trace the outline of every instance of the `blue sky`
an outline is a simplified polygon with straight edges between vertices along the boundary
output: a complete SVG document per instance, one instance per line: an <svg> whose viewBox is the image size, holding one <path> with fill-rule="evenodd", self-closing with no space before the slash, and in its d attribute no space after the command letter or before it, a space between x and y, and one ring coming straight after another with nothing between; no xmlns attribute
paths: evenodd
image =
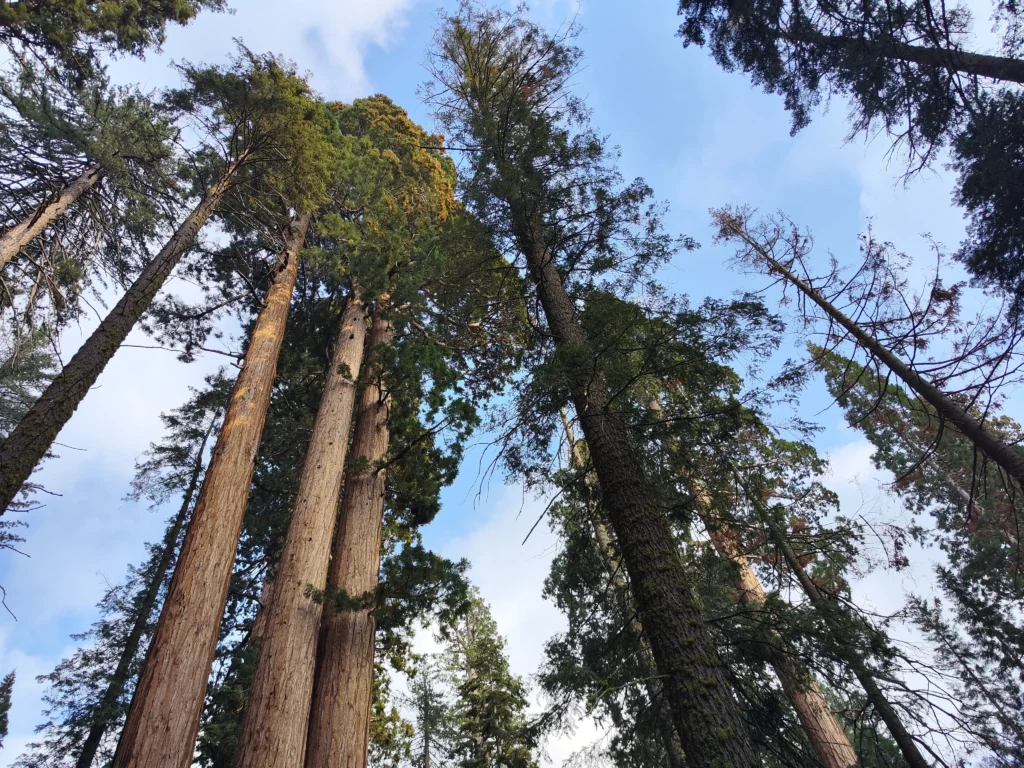
<svg viewBox="0 0 1024 768"><path fill-rule="evenodd" d="M761 286L760 282L726 267L729 250L712 245L707 208L730 203L753 205L769 212L781 209L814 231L821 255L831 249L840 260L856 256L857 235L871 218L877 234L912 252L923 252L920 234L927 232L954 248L963 232L961 214L951 206L949 175L925 173L902 185L899 159L886 163L887 139L846 141L845 104L836 102L794 138L780 98L757 92L744 75L723 73L702 49L685 50L673 34L677 24L672 0L588 1L535 0L532 15L550 28L578 18L586 60L574 86L593 108L595 125L621 148L624 176L643 176L670 208L667 230L696 237L703 248L680 256L663 273L672 288L698 299ZM60 495L27 519L25 557L0 552L0 578L18 622L0 614L0 673L18 668L9 740L0 755L0 766L14 760L40 720L40 687L32 681L75 648L69 634L85 630L95 615L94 602L143 555L143 542L156 539L170 508L153 513L141 505L123 502L136 457L160 435L158 415L185 400L188 387L221 365L223 358L203 359L186 367L165 351L123 349L61 436L61 457L46 464L39 477ZM430 116L415 94L426 75L423 63L437 15L436 1L401 0L234 0L236 14L204 16L189 28L172 30L164 55L115 64L114 79L154 88L176 83L167 61L223 62L236 36L256 51L274 51L296 61L326 98L345 100L378 92L387 94L428 127ZM475 456L470 456L465 474L445 494L443 512L427 531L427 542L449 556L470 557L477 581L507 636L514 669L527 676L536 669L543 641L562 627L559 615L538 596L555 541L542 529L523 548L518 545L539 512L538 502L495 481L477 497ZM890 504L870 467L867 444L842 426L841 416L817 385L803 398L802 415L826 426L818 445L833 458L833 483L848 509ZM895 607L904 586L927 591L927 568L897 576L883 572L871 575L858 587L862 597L880 608ZM586 726L579 735L550 746L552 765L595 732ZM65 335L64 350L69 355L95 323L90 320ZM172 280L172 292L189 288ZM131 342L147 343L137 332Z"/></svg>

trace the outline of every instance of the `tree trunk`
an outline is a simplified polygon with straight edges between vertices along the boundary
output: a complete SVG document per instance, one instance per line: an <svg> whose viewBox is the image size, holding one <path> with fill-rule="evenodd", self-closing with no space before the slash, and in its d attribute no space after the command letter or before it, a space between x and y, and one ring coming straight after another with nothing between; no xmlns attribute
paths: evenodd
<svg viewBox="0 0 1024 768"><path fill-rule="evenodd" d="M925 46L914 45L896 41L882 42L838 36L830 36L807 32L798 32L785 35L787 39L834 49L848 49L855 52L897 60L969 75L1024 84L1024 60L1012 58Z"/></svg>
<svg viewBox="0 0 1024 768"><path fill-rule="evenodd" d="M962 408L949 396L904 362L813 288L771 255L737 223L722 221L723 228L740 238L764 259L769 268L791 283L818 306L835 322L847 330L860 344L885 365L919 396L933 407L941 418L950 422L982 452L998 465L1024 489L1024 455L1002 441L994 435L979 421Z"/></svg>
<svg viewBox="0 0 1024 768"><path fill-rule="evenodd" d="M41 395L0 448L0 515L5 512L106 366L154 298L218 205L233 181L241 161L231 165L178 228L159 253L144 270L113 309Z"/></svg>
<svg viewBox="0 0 1024 768"><path fill-rule="evenodd" d="M309 213L292 225L275 276L253 330L244 366L238 376L217 442L146 659L113 763L113 768L187 768L191 762L209 674L211 668L257 452L262 435L297 272L300 251L310 219Z"/></svg>
<svg viewBox="0 0 1024 768"><path fill-rule="evenodd" d="M628 574L638 612L648 637L686 755L694 765L750 768L761 765L709 632L705 626L669 524L632 445L625 422L612 410L609 391L601 376L580 369L572 386L572 398L589 448L606 507ZM588 342L575 317L575 306L566 291L537 220L522 218L523 205L512 205L518 243L527 260L529 274L535 285L550 329L558 348L583 348Z"/></svg>
<svg viewBox="0 0 1024 768"><path fill-rule="evenodd" d="M858 758L844 730L835 717L816 682L806 668L781 648L771 650L770 662L808 737L812 746L826 768L848 768L857 764ZM740 603L762 606L768 597L731 531L713 525L706 513L700 513L701 517L717 551L739 567L738 590Z"/></svg>
<svg viewBox="0 0 1024 768"><path fill-rule="evenodd" d="M845 660L862 686L870 702L889 730L910 768L930 768L929 764L922 755L913 737L907 730L895 709L878 686L873 674L856 651L837 636L837 647L845 652ZM819 611L826 625L833 634L840 635L832 611L836 608L819 590L807 574L785 535L766 515L765 519L772 537L814 608Z"/></svg>
<svg viewBox="0 0 1024 768"><path fill-rule="evenodd" d="M374 606L338 612L329 604L325 606L321 626L306 758L306 768L365 768L367 762L372 698L375 626ZM372 369L376 349L390 344L393 332L388 318L377 309L369 336L365 383L361 393L329 575L328 584L354 598L372 594L378 587L386 474L379 468L387 453L389 440L387 396Z"/></svg>
<svg viewBox="0 0 1024 768"><path fill-rule="evenodd" d="M235 764L240 768L303 768L322 605L306 596L307 585L322 591L325 586L356 397L356 380L361 366L366 336L366 306L354 292L341 319L336 345L312 433L295 502L277 570L256 672L247 702L241 738Z"/></svg>
<svg viewBox="0 0 1024 768"><path fill-rule="evenodd" d="M648 699L653 710L659 736L665 751L669 768L686 768L686 758L679 736L676 731L661 679L657 676L657 668L642 626L633 607L628 583L606 527L598 517L598 506L592 486L591 473L587 472L587 460L585 451L576 439L569 421L563 411L562 417L570 452L570 463L578 473L584 473L581 483L593 532L606 572L613 582L615 600L622 615L631 617L630 626L638 638L640 645L638 656Z"/></svg>
<svg viewBox="0 0 1024 768"><path fill-rule="evenodd" d="M97 709L98 720L91 726L76 764L76 768L90 768L102 739L111 723L116 703L123 694L128 680L131 663L135 659L144 632L149 623L162 585L174 559L178 541L189 514L204 464L206 444L212 432L215 421L212 421L199 447L190 480L184 494L182 505L165 535L160 559L139 605L134 624L119 658L117 666Z"/></svg>
<svg viewBox="0 0 1024 768"><path fill-rule="evenodd" d="M0 239L0 270L17 257L21 250L32 241L50 225L64 214L67 210L102 179L104 174L100 165L93 165L80 176L65 187L61 189L57 196L36 210L5 233Z"/></svg>

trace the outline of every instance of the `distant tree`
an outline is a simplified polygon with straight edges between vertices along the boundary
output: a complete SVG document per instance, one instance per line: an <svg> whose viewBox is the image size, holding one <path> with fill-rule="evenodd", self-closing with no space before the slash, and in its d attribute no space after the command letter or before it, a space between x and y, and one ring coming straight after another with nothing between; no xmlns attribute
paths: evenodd
<svg viewBox="0 0 1024 768"><path fill-rule="evenodd" d="M451 755L454 764L462 768L535 768L534 743L525 714L527 706L526 689L522 680L510 672L504 641L486 603L476 593L470 601L469 610L451 626L446 628L448 637L443 657L455 691L452 710L453 724Z"/></svg>
<svg viewBox="0 0 1024 768"><path fill-rule="evenodd" d="M2 748L4 739L8 736L9 714L12 702L12 694L16 673L13 671L6 675L0 685L0 748Z"/></svg>

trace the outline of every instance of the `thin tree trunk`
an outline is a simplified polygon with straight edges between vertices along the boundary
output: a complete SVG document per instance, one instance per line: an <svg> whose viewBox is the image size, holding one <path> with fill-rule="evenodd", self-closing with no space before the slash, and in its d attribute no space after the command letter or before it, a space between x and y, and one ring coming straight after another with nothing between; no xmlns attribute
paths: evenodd
<svg viewBox="0 0 1024 768"><path fill-rule="evenodd" d="M311 217L308 213L290 227L285 249L278 259L277 272L254 327L242 371L238 376L217 442L146 659L113 762L113 768L185 768L192 763L195 740L216 645L257 452L261 439L298 268L299 255Z"/></svg>
<svg viewBox="0 0 1024 768"><path fill-rule="evenodd" d="M97 710L99 718L90 728L76 764L76 768L90 768L102 739L111 723L117 701L123 695L128 679L130 666L138 651L143 634L148 626L162 586L173 562L179 538L188 518L204 465L205 449L216 420L212 421L199 447L191 476L185 491L182 504L171 525L166 532L159 561L139 605L135 621Z"/></svg>
<svg viewBox="0 0 1024 768"><path fill-rule="evenodd" d="M659 736L665 751L669 768L685 768L687 764L684 750L675 727L662 682L657 673L657 668L641 623L635 612L630 595L630 588L606 527L599 519L597 505L591 479L593 475L585 470L588 463L585 452L575 437L570 423L563 410L562 418L569 447L571 464L578 473L584 473L581 481L593 532L607 575L611 578L618 607L623 616L630 616L630 626L640 642L639 657L644 684L648 699L653 710Z"/></svg>
<svg viewBox="0 0 1024 768"><path fill-rule="evenodd" d="M611 398L602 376L579 370L572 386L572 396L626 568L640 619L645 628L687 758L694 764L752 768L761 764L710 634L701 617L700 609L679 554L673 533L633 447L624 421L611 409ZM522 217L523 204L514 204L513 209L518 241L558 348L584 348L588 340L576 320L574 303L567 293L537 221Z"/></svg>
<svg viewBox="0 0 1024 768"><path fill-rule="evenodd" d="M103 177L104 173L100 165L92 165L84 173L61 190L56 197L34 211L27 217L7 231L0 239L0 270L17 257L21 250L61 216L87 192L93 188Z"/></svg>
<svg viewBox="0 0 1024 768"><path fill-rule="evenodd" d="M332 541L356 398L356 380L362 363L366 334L366 307L354 291L341 318L336 345L304 462L301 479L277 570L256 672L246 705L240 744L234 763L240 768L303 768L322 606L305 594L308 585L322 591L326 583Z"/></svg>
<svg viewBox="0 0 1024 768"><path fill-rule="evenodd" d="M950 422L983 453L996 463L1024 489L1024 456L992 434L983 424L958 405L952 398L900 359L854 321L829 302L816 290L776 259L737 223L720 219L723 228L740 238L763 258L770 268L792 284L817 305L834 321L847 330L860 344L885 365L919 396L935 408L940 417Z"/></svg>
<svg viewBox="0 0 1024 768"><path fill-rule="evenodd" d="M821 690L808 670L783 649L772 649L770 662L788 699L792 704L815 751L826 768L849 768L857 763L858 758L843 728L836 719ZM706 514L698 510L717 552L737 565L739 570L738 589L740 602L756 606L765 604L767 597L763 587L740 548L733 532L715 526Z"/></svg>
<svg viewBox="0 0 1024 768"><path fill-rule="evenodd" d="M0 448L0 515L5 512L106 366L159 291L231 186L241 160L230 166L178 228L159 253L147 266L121 299L33 405Z"/></svg>
<svg viewBox="0 0 1024 768"><path fill-rule="evenodd" d="M306 757L306 768L363 768L367 765L372 694L376 623L373 606L339 612L329 604L323 609ZM391 343L393 331L387 318L379 308L374 316L369 336L365 382L360 398L338 526L327 583L354 599L374 592L378 587L386 475L380 466L388 451L390 434L387 421L389 405L385 392L372 370L376 350Z"/></svg>
<svg viewBox="0 0 1024 768"><path fill-rule="evenodd" d="M931 768L929 764L922 755L913 737L906 729L899 715L879 687L871 671L857 652L842 639L832 613L835 608L821 592L807 574L787 538L775 523L765 516L765 520L772 537L814 608L819 611L826 625L832 633L837 635L837 647L844 651L845 660L862 686L870 702L890 732L910 768Z"/></svg>
<svg viewBox="0 0 1024 768"><path fill-rule="evenodd" d="M921 46L895 41L882 42L838 36L830 36L809 32L798 32L784 36L791 41L807 43L833 49L848 50L873 56L878 56L969 75L1024 84L1024 60L935 47Z"/></svg>

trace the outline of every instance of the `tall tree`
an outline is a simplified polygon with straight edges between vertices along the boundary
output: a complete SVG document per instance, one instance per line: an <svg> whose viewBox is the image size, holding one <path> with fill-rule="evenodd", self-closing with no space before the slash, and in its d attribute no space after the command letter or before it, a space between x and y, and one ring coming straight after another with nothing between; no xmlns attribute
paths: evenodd
<svg viewBox="0 0 1024 768"><path fill-rule="evenodd" d="M311 216L307 213L289 226L264 305L254 326L243 369L238 376L182 549L114 757L113 766L186 766L191 763L208 678L213 659L256 455L262 434L300 257Z"/></svg>
<svg viewBox="0 0 1024 768"><path fill-rule="evenodd" d="M533 754L534 746L525 713L527 703L525 683L510 671L504 641L486 603L476 593L471 600L468 611L447 630L449 636L443 658L453 681L455 696L452 715L454 719L452 757L459 768L534 768L536 761Z"/></svg>
<svg viewBox="0 0 1024 768"><path fill-rule="evenodd" d="M562 40L553 39L521 16L464 5L459 15L445 18L436 39L428 97L457 145L476 147L467 169L467 193L475 211L499 232L506 247L523 259L554 344L552 366L563 379L556 386L573 400L622 552L640 619L650 633L651 646L687 757L695 763L751 766L759 761L675 545L672 532L661 511L656 488L649 481L622 418L613 407L611 391L588 359L588 339L576 317L583 287L609 269L633 277L642 276L672 252L671 244L643 210L650 192L640 181L622 190L602 142L587 126L584 107L565 90L580 54Z"/></svg>
<svg viewBox="0 0 1024 768"><path fill-rule="evenodd" d="M9 718L9 713L12 701L12 693L16 675L15 670L6 675L0 685L0 747L3 747L3 740L8 736Z"/></svg>
<svg viewBox="0 0 1024 768"><path fill-rule="evenodd" d="M822 311L830 324L843 329L840 339L848 339L867 352L876 365L887 370L897 377L936 413L938 417L953 427L989 459L998 465L1017 486L1024 488L1024 452L1007 443L986 424L983 418L972 412L901 356L898 347L888 345L857 321L846 314L807 279L797 274L792 267L805 257L807 238L774 222L750 227L750 211L722 209L713 213L722 241L738 241L740 258L771 275L779 277ZM910 320L917 320L913 313Z"/></svg>
<svg viewBox="0 0 1024 768"><path fill-rule="evenodd" d="M298 202L316 203L327 181L318 179L331 152L322 135L321 109L311 100L307 84L275 59L257 57L245 51L229 69L182 67L190 87L170 94L170 101L207 122L207 166L198 180L206 189L201 200L97 328L40 397L0 449L0 512L6 509L38 463L186 252L192 245L198 233L232 189L257 171L268 177L269 184ZM284 151L290 151L287 171L278 159ZM303 180L310 181L309 188L295 195Z"/></svg>
<svg viewBox="0 0 1024 768"><path fill-rule="evenodd" d="M206 445L214 429L226 393L223 380L214 377L182 407L162 417L167 434L138 465L130 499L148 498L154 506L161 506L181 493L181 504L176 514L169 520L161 543L149 547L151 553L144 564L132 568L126 581L110 589L99 604L102 618L85 633L74 637L84 644L70 657L62 661L53 672L38 678L50 687L45 696L47 720L36 729L43 739L29 746L29 751L18 760L17 765L88 768L98 759L106 765L112 756L118 728L123 722L132 689L154 626L156 610L163 598L206 461Z"/></svg>

